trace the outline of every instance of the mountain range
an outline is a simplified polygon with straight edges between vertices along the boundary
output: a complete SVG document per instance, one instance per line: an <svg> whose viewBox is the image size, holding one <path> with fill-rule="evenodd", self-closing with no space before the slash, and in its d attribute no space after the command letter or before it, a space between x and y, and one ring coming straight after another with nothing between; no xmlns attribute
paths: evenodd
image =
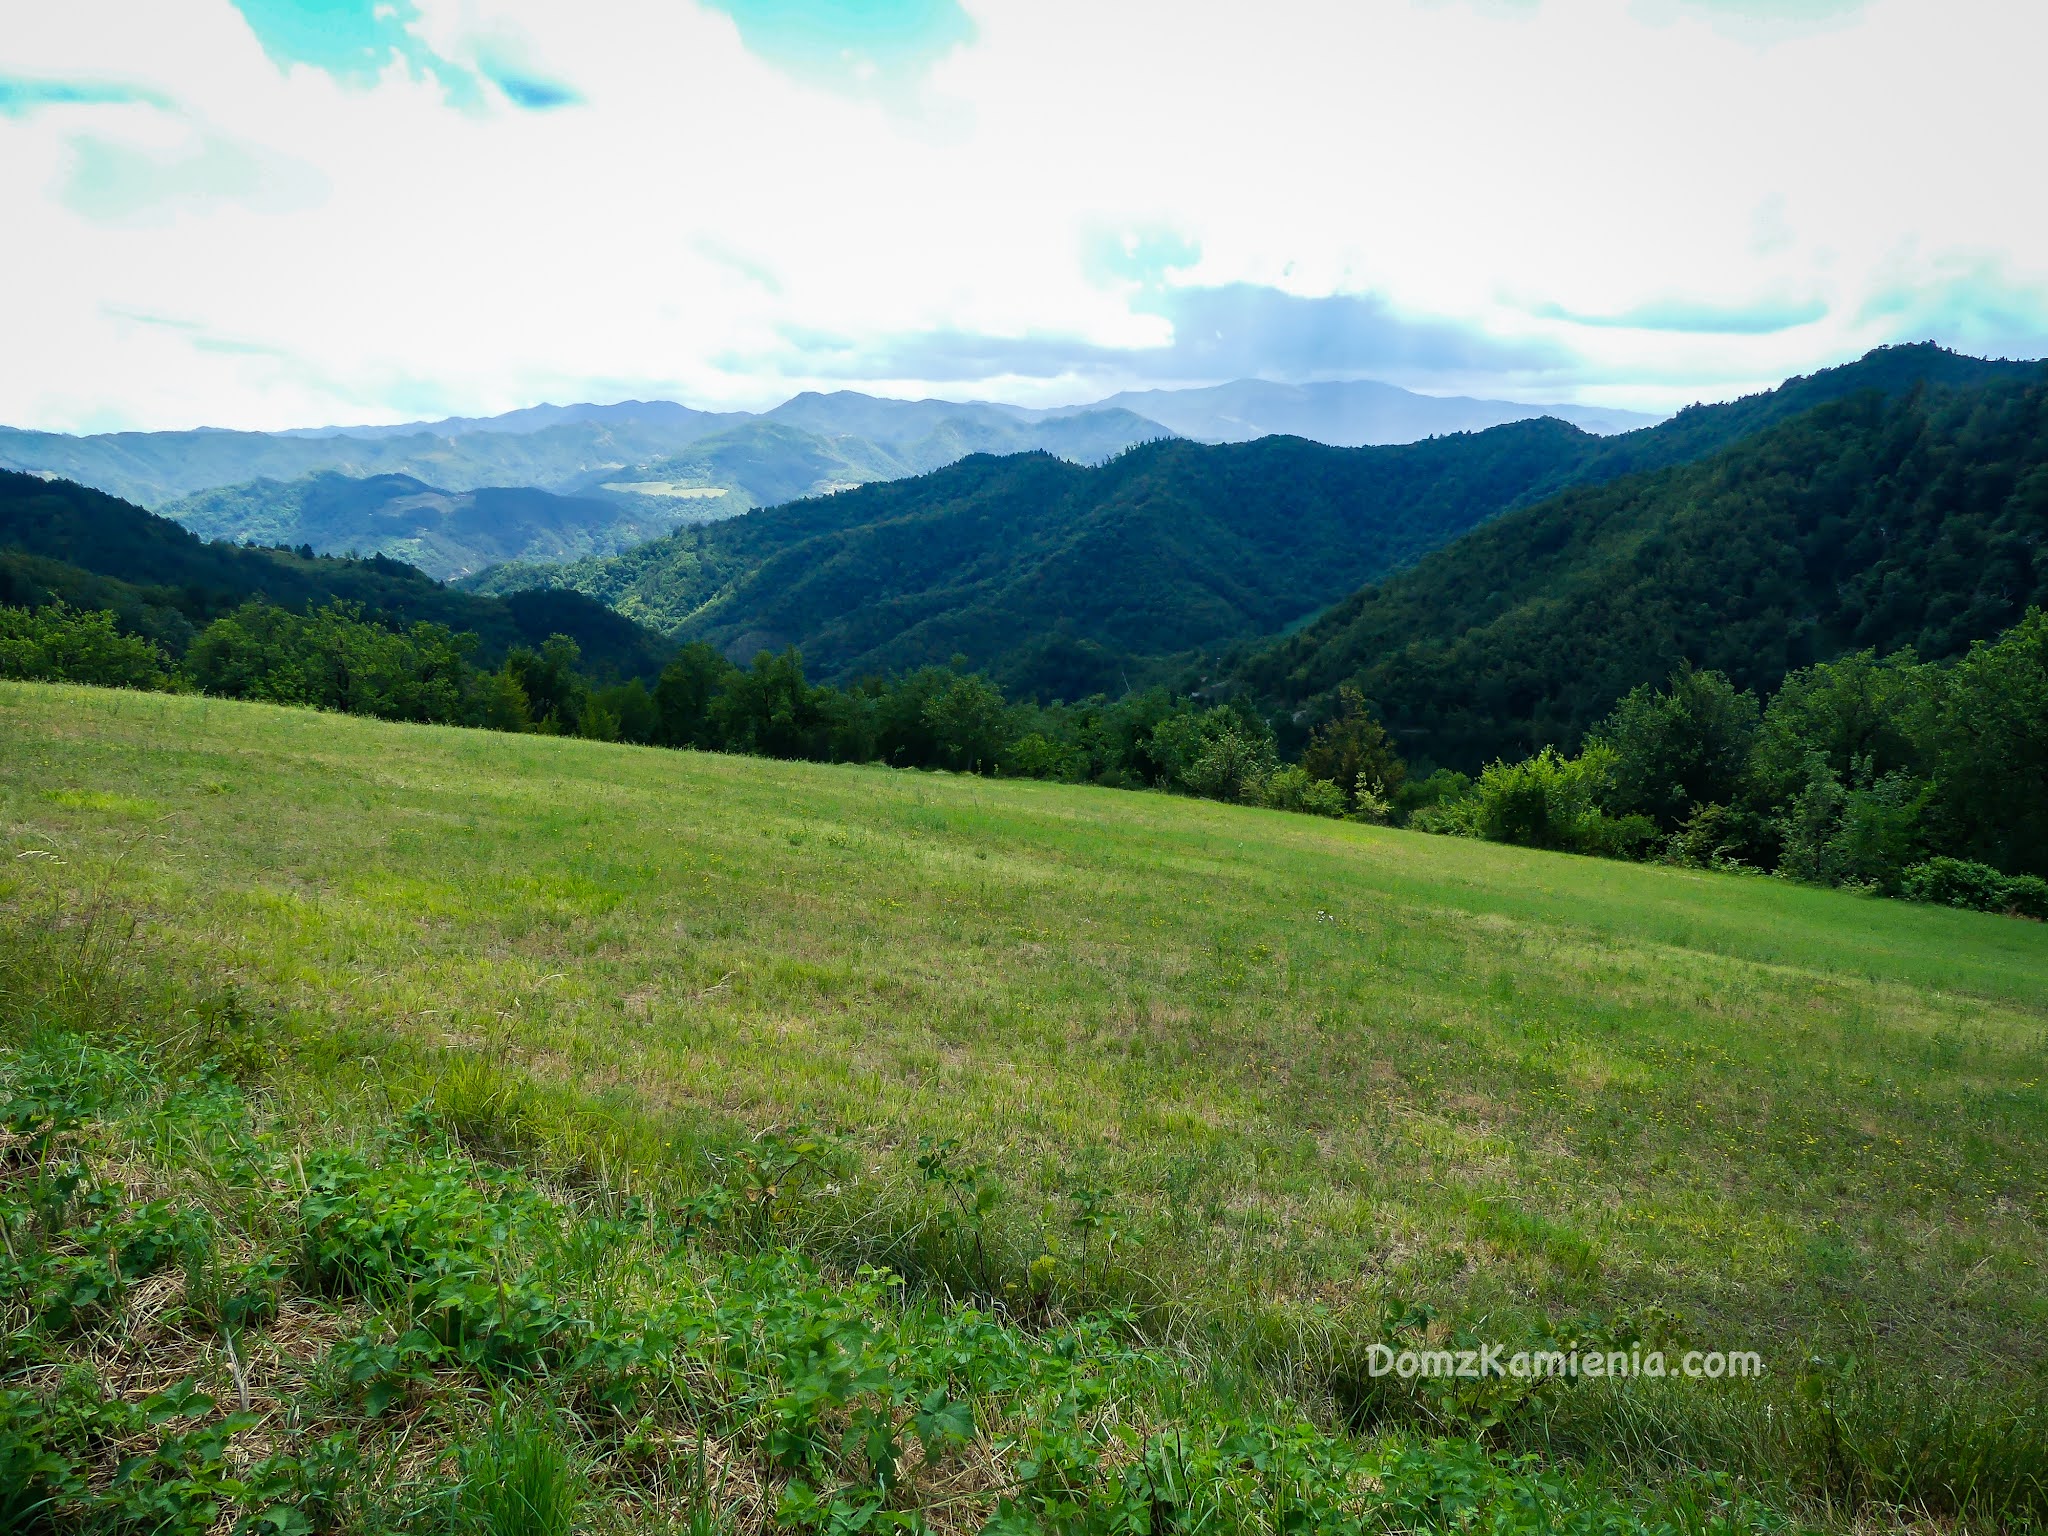
<svg viewBox="0 0 2048 1536"><path fill-rule="evenodd" d="M536 584L571 586L679 639L706 638L736 658L796 644L817 676L842 681L965 657L1015 692L1078 697L1149 675L1165 657L1279 629L1445 541L1493 510L1545 485L1596 440L1563 423L1541 418L1482 433L1384 449L1336 449L1285 436L1223 446L1171 440L1140 446L1099 467L1072 465L1046 454L970 457L926 476L862 487L680 531L622 555L556 567L502 566L466 585L501 594Z"/></svg>
<svg viewBox="0 0 2048 1536"><path fill-rule="evenodd" d="M1656 424L1660 416L1618 409L1564 404L1537 406L1505 401L1422 395L1369 379L1291 385L1260 380L1241 380L1212 387L1124 392L1100 401L1096 408L1122 408L1159 423L1178 435L1209 442L1246 441L1269 435L1292 435L1335 446L1391 445L1452 433L1477 431L1538 415L1548 415L1597 434L1625 432Z"/></svg>
<svg viewBox="0 0 2048 1536"><path fill-rule="evenodd" d="M547 567L508 564L465 584L501 594L537 585L573 587L676 639L706 639L737 659L795 644L817 675L840 682L962 656L1017 693L1070 697L1162 677L1220 675L1226 651L1270 640L1420 559L1502 514L1558 495L1706 458L1761 430L1859 392L1888 397L1941 383L1964 386L2028 374L2028 366L1984 363L1931 348L1894 348L1738 402L1693 408L1657 426L1603 439L1549 418L1389 447L1334 448L1289 437L1213 446L1177 439L1140 446L1099 467L1066 464L1047 456L969 458L929 475L797 502L691 528L618 555ZM1268 684L1271 667L1246 674L1289 709L1304 707L1335 675L1293 692Z"/></svg>
<svg viewBox="0 0 2048 1536"><path fill-rule="evenodd" d="M1495 756L1513 759L1550 742L1571 749L1625 692L1687 663L1724 672L1739 686L1768 694L1791 670L1853 651L1910 649L1924 661L1954 656L2048 603L2048 364L1982 363L1925 348L1895 348L1779 392L1809 407L1700 459L1577 489L1504 514L1383 581L1361 588L1295 634L1253 649L1228 669L1218 692L1240 692L1295 733L1331 711L1340 684L1356 686L1412 756L1470 772Z"/></svg>
<svg viewBox="0 0 2048 1536"><path fill-rule="evenodd" d="M1043 451L1078 464L1099 463L1139 443L1173 435L1225 442L1278 433L1334 443L1398 443L1550 413L1600 432L1640 423L1627 412L1429 397L1365 381L1294 386L1244 381L1211 389L1145 392L1082 406L1038 410L992 402L885 399L849 391L801 394L764 413L709 412L666 401L537 406L490 417L260 433L211 430L71 436L0 428L0 467L63 476L164 513L210 537L311 546L318 553L386 553L447 579L505 560L548 562L616 552L672 529L855 485L919 475L976 453Z"/></svg>
<svg viewBox="0 0 2048 1536"><path fill-rule="evenodd" d="M478 637L478 660L492 666L515 644L539 645L558 632L578 642L586 667L598 676L654 676L672 649L662 638L577 592L534 590L497 598L456 591L399 561L319 556L287 549L251 548L203 540L175 522L109 495L71 482L0 470L0 605L35 607L55 601L114 612L124 630L149 637L176 655L211 620L258 596L300 611L338 601L352 603L398 627L426 620Z"/></svg>
<svg viewBox="0 0 2048 1536"><path fill-rule="evenodd" d="M2048 364L1989 362L1911 345L1614 437L1543 418L1392 446L1337 448L1287 436L1211 446L1179 437L1138 444L1095 466L1038 452L970 455L924 474L762 508L563 565L495 564L451 589L392 559L348 560L207 541L138 507L66 482L0 474L0 602L102 606L176 649L199 623L257 592L294 606L342 599L398 623L426 618L478 633L484 658L558 630L577 639L597 672L649 676L679 641L704 639L735 659L795 644L814 677L842 682L959 659L1025 696L1069 698L1162 682L1251 705L1296 740L1330 711L1341 685L1358 686L1414 761L1466 768L1549 741L1570 747L1625 692L1688 660L1766 690L1797 666L1862 647L1948 657L2048 601ZM442 493L424 481L395 478L369 491L388 517L518 527L506 537L568 545L552 492ZM531 438L580 424L539 420L502 438ZM323 499L303 495L291 516L318 519ZM787 421L749 424L755 431L804 433ZM342 501L363 487L337 475Z"/></svg>
<svg viewBox="0 0 2048 1536"><path fill-rule="evenodd" d="M670 531L678 520L661 512L591 496L565 496L529 487L488 487L453 493L398 472L355 477L323 469L294 481L263 480L201 492L165 506L163 513L205 539L265 545L306 546L316 553L377 554L406 562L440 581L468 574L510 560L564 561L616 552Z"/></svg>

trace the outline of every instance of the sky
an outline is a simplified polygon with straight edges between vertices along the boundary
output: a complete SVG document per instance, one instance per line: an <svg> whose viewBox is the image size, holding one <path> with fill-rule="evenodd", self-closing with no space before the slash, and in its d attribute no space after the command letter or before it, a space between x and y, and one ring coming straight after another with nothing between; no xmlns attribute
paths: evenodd
<svg viewBox="0 0 2048 1536"><path fill-rule="evenodd" d="M1056 404L1233 379L1377 378L1427 392L1663 409L1741 394L1895 341L1930 339L1984 356L2048 355L2048 115L2038 109L2048 5L2034 0L262 0L0 0L0 424L66 431L388 422L582 400L652 398L756 409L808 388Z"/></svg>

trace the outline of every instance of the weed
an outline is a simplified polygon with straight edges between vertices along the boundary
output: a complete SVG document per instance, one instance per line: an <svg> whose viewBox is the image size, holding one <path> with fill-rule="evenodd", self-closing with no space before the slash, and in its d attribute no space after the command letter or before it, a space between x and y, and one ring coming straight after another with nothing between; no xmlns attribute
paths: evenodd
<svg viewBox="0 0 2048 1536"><path fill-rule="evenodd" d="M479 1536L570 1536L587 1495L586 1481L552 1425L536 1413L519 1410L501 1401L494 1404L485 1436L462 1455L462 1478L457 1501L459 1526Z"/></svg>

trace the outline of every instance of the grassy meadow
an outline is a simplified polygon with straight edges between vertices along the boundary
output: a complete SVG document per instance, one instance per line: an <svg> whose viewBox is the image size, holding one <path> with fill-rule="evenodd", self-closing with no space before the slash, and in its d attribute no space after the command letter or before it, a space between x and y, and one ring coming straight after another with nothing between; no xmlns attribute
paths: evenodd
<svg viewBox="0 0 2048 1536"><path fill-rule="evenodd" d="M432 1095L477 1132L602 1179L719 1165L815 1130L828 1150L804 1243L830 1265L871 1259L960 1293L1128 1302L1146 1339L1234 1357L1313 1396L1395 1310L1420 1329L1514 1338L1619 1319L1689 1347L1760 1350L1773 1374L1749 1393L1783 1394L1817 1354L1886 1378L2022 1384L2048 1373L2048 926L1748 878L1576 858L1149 794L749 759L407 725L187 697L0 683L0 908L17 944L63 932L118 945L210 1009L250 1020L264 1090L301 1121L385 1114ZM905 1236L935 1192L970 1215L977 1264L951 1270Z"/></svg>

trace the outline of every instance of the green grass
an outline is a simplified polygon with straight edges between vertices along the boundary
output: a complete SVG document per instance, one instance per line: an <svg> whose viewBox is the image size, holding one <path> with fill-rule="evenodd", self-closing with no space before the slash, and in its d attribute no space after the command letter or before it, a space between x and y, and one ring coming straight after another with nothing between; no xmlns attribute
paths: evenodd
<svg viewBox="0 0 2048 1536"><path fill-rule="evenodd" d="M1783 1519L1728 1479L1679 1475L1648 1491L1514 1457L1469 1438L1433 1442L1320 1428L1284 1399L1250 1409L1205 1386L1183 1357L1134 1345L1123 1321L1099 1316L1034 1327L903 1291L883 1272L831 1276L780 1241L798 1203L780 1198L757 1241L727 1222L681 1230L653 1203L597 1188L571 1194L453 1148L424 1116L326 1121L303 1141L180 1036L134 973L102 973L83 1012L38 989L31 945L0 965L9 1050L0 1061L0 1109L9 1130L0 1211L9 1239L0 1300L0 1525L9 1533L488 1536L789 1531L1115 1536L1154 1531L1370 1536L1457 1524L1507 1536L1768 1536Z"/></svg>
<svg viewBox="0 0 2048 1536"><path fill-rule="evenodd" d="M826 1259L886 1258L918 1277L899 1217L932 1188L915 1167L921 1139L958 1138L951 1167L982 1165L993 1260L934 1278L1014 1291L1042 1246L1059 1284L1136 1299L1154 1337L1253 1339L1262 1369L1341 1358L1397 1302L1494 1334L1627 1316L1704 1347L1759 1349L1782 1397L1810 1353L1856 1354L1877 1380L1969 1379L2014 1386L2047 1370L2048 926L1736 877L1608 863L1127 792L709 756L418 727L189 698L0 684L0 899L24 922L100 910L140 922L136 945L274 1030L273 1087L308 1115L431 1092L466 1144L582 1149L586 1175L604 1179L644 1152L724 1166L763 1129L816 1126L838 1159L809 1244ZM1681 1456L1698 1416L1645 1437Z"/></svg>

